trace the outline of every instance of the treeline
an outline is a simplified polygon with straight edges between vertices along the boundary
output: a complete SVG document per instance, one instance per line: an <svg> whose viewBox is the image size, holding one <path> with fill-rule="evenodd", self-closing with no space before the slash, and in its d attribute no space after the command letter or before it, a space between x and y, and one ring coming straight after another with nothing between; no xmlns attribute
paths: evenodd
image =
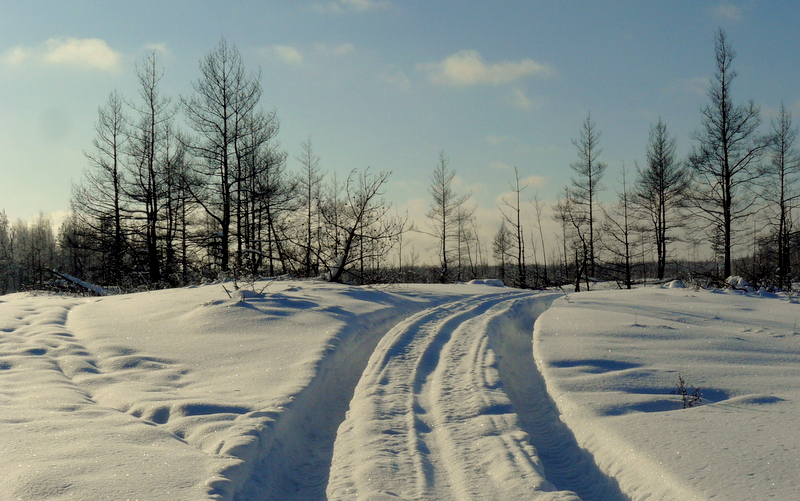
<svg viewBox="0 0 800 501"><path fill-rule="evenodd" d="M382 194L390 173L355 169L344 179L322 173L310 138L302 144L299 159L303 172L291 174L286 169L287 154L277 140L280 123L275 111L262 108L260 74L247 71L238 50L223 40L200 61L200 77L192 85L192 93L175 100L161 93L160 84L164 71L154 51L137 64L138 98L130 99L113 92L99 112L93 149L85 154L90 164L81 182L73 188L71 214L61 227L58 240L65 272L95 283L118 285L127 289L143 286L174 286L223 277L289 274L297 276L327 275L330 280L369 281L367 275L381 269L382 259L408 227L405 220L394 214Z"/></svg>
<svg viewBox="0 0 800 501"><path fill-rule="evenodd" d="M766 127L754 102L735 104L732 92L734 53L722 29L715 37L715 71L688 158L678 159L675 139L661 119L651 126L643 165L635 164L635 173L624 168L613 203L600 203L607 164L602 161L601 132L589 114L573 142L577 155L571 180L551 206L528 194L516 168L511 191L499 208L502 222L491 241L483 243L469 194L458 194L453 182L456 174L443 151L430 176L428 221L415 227L382 197L390 173L355 169L344 179L322 172L310 138L300 145L299 172L287 172L287 155L277 140L280 124L275 111L262 108L260 74L247 71L237 50L223 39L203 59L190 95L174 99L159 91L164 71L154 51L137 64L138 96L132 99L112 92L98 113L95 136L83 179L73 187L71 212L55 236L44 215L32 223L11 223L0 213L0 285L2 292L40 286L51 279L48 270L55 268L86 281L128 289L185 285L213 279L286 274L357 283L396 281L454 281L493 277L519 287L540 287L570 283L578 290L597 280L615 280L628 288L639 278L689 278L704 283L721 283L732 274L744 275L754 284L787 288L797 278L795 270L800 254L800 236L793 223L799 200L800 157L791 113L784 107ZM436 266L420 267L419 255L403 247L409 232L423 233L435 239ZM543 227L552 219L561 227L555 246Z"/></svg>
<svg viewBox="0 0 800 501"><path fill-rule="evenodd" d="M628 287L648 269L656 279L681 276L705 284L723 284L727 277L740 274L757 286L788 288L797 278L796 268L800 255L800 234L793 223L799 200L800 155L796 146L797 127L792 124L792 114L784 105L765 128L755 102L735 103L731 86L737 74L733 67L735 54L724 31L719 29L714 39L715 70L708 92L709 103L701 108L700 127L692 136L694 143L686 159L676 157L676 140L661 119L651 127L643 165L637 165L633 180L624 166L615 202L603 205L599 200L607 164L601 161L600 130L588 115L573 143L579 159L570 166L574 174L553 207L554 218L562 227L556 259L561 281L569 277L576 289L590 286L594 279L615 280ZM524 261L526 228L541 229L541 208L537 199L533 201L538 220L531 225L520 224L519 178L516 174L515 200L505 201L504 222L493 240L494 257L515 276L511 279L520 286L530 282ZM544 236L540 236L544 275L533 278L548 283ZM712 261L701 261L686 254L704 255L711 251ZM537 235L532 230L528 236L535 244ZM684 257L678 258L678 245Z"/></svg>

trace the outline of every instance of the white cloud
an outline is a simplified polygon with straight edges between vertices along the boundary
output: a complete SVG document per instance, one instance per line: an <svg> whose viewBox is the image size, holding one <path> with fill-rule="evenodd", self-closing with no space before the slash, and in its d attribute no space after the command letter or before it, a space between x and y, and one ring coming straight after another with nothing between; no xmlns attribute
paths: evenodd
<svg viewBox="0 0 800 501"><path fill-rule="evenodd" d="M309 48L303 49L287 45L274 45L261 49L261 53L266 56L294 66L303 66L316 61L335 59L342 58L352 53L356 50L352 44L346 43L335 45L329 45L322 43L316 43Z"/></svg>
<svg viewBox="0 0 800 501"><path fill-rule="evenodd" d="M120 53L111 49L105 41L97 38L86 39L70 38L51 38L36 48L20 46L11 48L3 54L2 59L6 64L19 65L33 62L42 64L67 66L111 72L119 71L122 58Z"/></svg>
<svg viewBox="0 0 800 501"><path fill-rule="evenodd" d="M105 71L118 71L122 55L109 47L105 41L98 39L61 38L48 40L44 45L43 60L50 63L76 66L91 69L97 69Z"/></svg>
<svg viewBox="0 0 800 501"><path fill-rule="evenodd" d="M378 74L378 79L390 85L398 88L404 91L410 90L411 86L411 82L407 75L403 72L390 66L382 73Z"/></svg>
<svg viewBox="0 0 800 501"><path fill-rule="evenodd" d="M384 10L389 8L391 4L386 0L337 0L329 2L313 4L312 9L317 12L323 14L331 13L335 14L339 14L347 12L364 12L374 10Z"/></svg>
<svg viewBox="0 0 800 501"><path fill-rule="evenodd" d="M304 60L302 53L297 49L293 47L285 45L273 45L266 49L266 52L280 59L281 61L291 65L301 65Z"/></svg>
<svg viewBox="0 0 800 501"><path fill-rule="evenodd" d="M468 86L481 84L500 85L514 82L530 75L551 76L556 72L548 65L539 63L529 59L523 59L518 62L504 61L493 64L487 64L477 50L462 50L436 63L421 64L417 66L418 70L427 73L431 82L441 85L458 86Z"/></svg>
<svg viewBox="0 0 800 501"><path fill-rule="evenodd" d="M336 57L341 57L349 54L354 51L354 47L352 44L346 43L335 46L331 46L321 43L316 43L313 47L313 51L316 55L327 58Z"/></svg>
<svg viewBox="0 0 800 501"><path fill-rule="evenodd" d="M19 65L32 58L35 52L34 50L26 47L18 46L6 51L2 56L2 61L7 64L14 65Z"/></svg>
<svg viewBox="0 0 800 501"><path fill-rule="evenodd" d="M727 2L723 2L715 7L713 12L716 18L723 20L730 21L741 21L743 18L743 16L741 8L735 5L731 4Z"/></svg>

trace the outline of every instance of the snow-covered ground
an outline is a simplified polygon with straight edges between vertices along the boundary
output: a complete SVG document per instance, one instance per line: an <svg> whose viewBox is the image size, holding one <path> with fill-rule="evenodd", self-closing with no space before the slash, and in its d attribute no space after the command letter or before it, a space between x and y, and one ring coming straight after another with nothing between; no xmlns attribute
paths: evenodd
<svg viewBox="0 0 800 501"><path fill-rule="evenodd" d="M799 305L775 297L659 288L572 294L538 293L484 284L353 287L305 281L264 283L228 295L222 284L89 299L50 295L13 294L0 298L0 499L184 500L339 499L527 499L555 500L795 498L800 461L800 352ZM680 396L671 394L679 375L702 391L702 405L683 410Z"/></svg>

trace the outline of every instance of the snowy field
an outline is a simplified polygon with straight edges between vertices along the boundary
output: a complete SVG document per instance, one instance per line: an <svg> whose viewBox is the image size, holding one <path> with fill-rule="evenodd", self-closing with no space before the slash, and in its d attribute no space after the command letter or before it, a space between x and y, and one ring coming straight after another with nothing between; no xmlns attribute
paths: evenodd
<svg viewBox="0 0 800 501"><path fill-rule="evenodd" d="M765 295L658 288L568 294L530 292L484 284L353 287L309 281L299 281L256 284L255 290L228 293L219 285L96 298L17 294L0 297L0 500L73 500L452 499L611 500L638 499L795 499L800 472L800 305ZM699 386L702 402L686 410L674 392L680 374L690 391Z"/></svg>

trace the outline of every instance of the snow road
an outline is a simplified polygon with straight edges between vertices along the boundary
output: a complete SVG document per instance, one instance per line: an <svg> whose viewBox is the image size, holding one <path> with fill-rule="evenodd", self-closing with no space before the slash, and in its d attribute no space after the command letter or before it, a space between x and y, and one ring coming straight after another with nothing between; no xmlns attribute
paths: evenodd
<svg viewBox="0 0 800 501"><path fill-rule="evenodd" d="M379 343L355 391L348 414L337 435L327 491L328 499L516 499L577 500L576 491L585 499L624 499L614 483L603 476L560 422L533 362L530 337L535 319L557 295L535 295L525 292L508 292L463 299L426 310L398 324Z"/></svg>

